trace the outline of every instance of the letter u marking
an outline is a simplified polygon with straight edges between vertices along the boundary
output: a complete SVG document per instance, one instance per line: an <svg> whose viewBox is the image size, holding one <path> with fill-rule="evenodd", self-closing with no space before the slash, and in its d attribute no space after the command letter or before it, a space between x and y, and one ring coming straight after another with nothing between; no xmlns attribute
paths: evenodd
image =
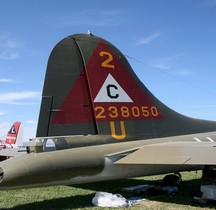
<svg viewBox="0 0 216 210"><path fill-rule="evenodd" d="M112 120L112 122L110 122L110 125L112 137L118 140L122 140L126 137L125 126L124 121L120 121L120 123L121 135L116 135L116 131L115 124Z"/></svg>

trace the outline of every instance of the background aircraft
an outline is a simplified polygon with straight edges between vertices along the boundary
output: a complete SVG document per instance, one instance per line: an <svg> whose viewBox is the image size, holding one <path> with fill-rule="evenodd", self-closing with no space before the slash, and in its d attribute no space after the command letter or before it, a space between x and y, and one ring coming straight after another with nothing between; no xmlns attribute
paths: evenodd
<svg viewBox="0 0 216 210"><path fill-rule="evenodd" d="M77 34L65 38L56 45L52 51L48 61L37 131L37 136L34 140L29 142L27 154L0 163L0 189L17 188L83 183L124 178L184 171L189 170L197 170L209 165L216 165L216 122L190 118L175 112L161 102L146 88L136 76L124 55L111 43L99 37L89 34ZM47 148L52 141L52 151Z"/></svg>
<svg viewBox="0 0 216 210"><path fill-rule="evenodd" d="M16 156L17 147L18 148L20 148L23 144L23 127L21 123L22 122L15 122L12 126L8 132L5 140L0 140L0 161L6 160L12 156Z"/></svg>

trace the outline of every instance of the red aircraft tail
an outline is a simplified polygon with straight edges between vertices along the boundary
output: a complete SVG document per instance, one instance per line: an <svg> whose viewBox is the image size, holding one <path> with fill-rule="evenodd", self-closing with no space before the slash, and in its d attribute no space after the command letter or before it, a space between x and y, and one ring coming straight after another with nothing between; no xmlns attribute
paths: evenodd
<svg viewBox="0 0 216 210"><path fill-rule="evenodd" d="M23 135L22 126L21 122L15 122L10 129L6 137L5 143L8 144L15 144L19 145L17 144L21 145L23 140Z"/></svg>
<svg viewBox="0 0 216 210"><path fill-rule="evenodd" d="M142 83L136 76L124 55L113 45L109 42L99 37L85 34L77 34L65 38L56 45L51 54L48 63L45 80L37 133L37 137L54 136L79 135L104 135L109 136L113 139L122 140L153 138L211 131L216 130L216 123L208 121L193 119L177 113L166 106L157 99Z"/></svg>

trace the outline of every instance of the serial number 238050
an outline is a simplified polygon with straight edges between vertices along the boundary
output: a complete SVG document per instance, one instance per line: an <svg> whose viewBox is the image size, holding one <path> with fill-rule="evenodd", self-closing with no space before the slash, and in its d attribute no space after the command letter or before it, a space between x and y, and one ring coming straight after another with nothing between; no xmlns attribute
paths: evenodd
<svg viewBox="0 0 216 210"><path fill-rule="evenodd" d="M159 115L158 110L155 106L130 106L132 107L124 106L119 106L121 107L113 106L104 107L102 106L96 106L95 109L96 118L98 119L113 118L132 118L130 117L137 118L141 118L156 117Z"/></svg>

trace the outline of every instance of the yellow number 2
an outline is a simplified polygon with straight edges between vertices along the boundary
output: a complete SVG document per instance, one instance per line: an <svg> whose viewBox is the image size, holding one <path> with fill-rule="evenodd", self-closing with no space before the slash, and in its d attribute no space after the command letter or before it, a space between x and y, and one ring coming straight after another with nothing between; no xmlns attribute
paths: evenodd
<svg viewBox="0 0 216 210"><path fill-rule="evenodd" d="M111 53L110 55L110 53L105 51L102 51L98 54L102 57L106 56L105 59L101 64L102 67L111 68L115 69L114 68L116 67L112 64L109 64L113 61L113 57Z"/></svg>

